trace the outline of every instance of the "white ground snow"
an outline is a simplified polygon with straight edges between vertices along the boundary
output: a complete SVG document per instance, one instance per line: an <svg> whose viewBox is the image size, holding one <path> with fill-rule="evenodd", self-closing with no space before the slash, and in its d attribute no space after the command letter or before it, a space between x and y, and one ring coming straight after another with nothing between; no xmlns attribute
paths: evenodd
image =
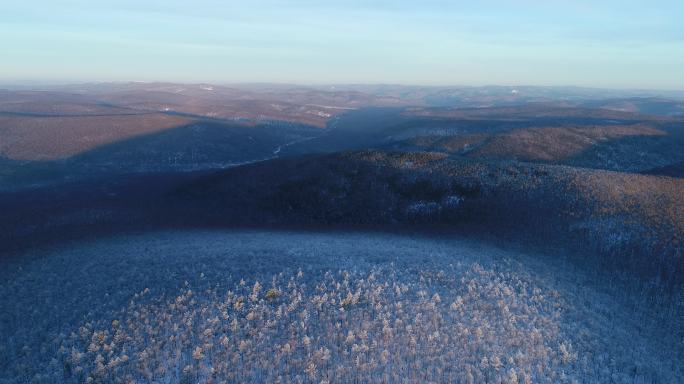
<svg viewBox="0 0 684 384"><path fill-rule="evenodd" d="M184 231L121 236L36 251L0 265L0 382L283 382L329 383L346 382L405 382L542 383L546 382L665 383L684 382L681 320L651 305L619 287L604 287L567 263L459 240L443 240L380 234L267 232L194 232Z"/></svg>

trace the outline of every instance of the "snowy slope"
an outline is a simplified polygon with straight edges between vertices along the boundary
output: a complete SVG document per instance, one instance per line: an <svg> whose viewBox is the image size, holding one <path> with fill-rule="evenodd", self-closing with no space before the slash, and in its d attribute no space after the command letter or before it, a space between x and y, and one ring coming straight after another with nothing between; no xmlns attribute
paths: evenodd
<svg viewBox="0 0 684 384"><path fill-rule="evenodd" d="M461 240L432 239L380 234L267 232L165 232L117 237L33 251L0 267L0 382L122 382L132 379L137 382L284 382L680 382L684 379L681 308L659 306L646 298L632 295L629 286L603 287L600 276L588 276L560 258L537 257Z"/></svg>

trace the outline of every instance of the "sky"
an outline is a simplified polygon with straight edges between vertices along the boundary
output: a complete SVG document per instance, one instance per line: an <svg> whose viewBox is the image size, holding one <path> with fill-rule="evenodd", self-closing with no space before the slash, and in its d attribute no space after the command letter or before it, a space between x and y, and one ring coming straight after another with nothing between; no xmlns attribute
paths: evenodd
<svg viewBox="0 0 684 384"><path fill-rule="evenodd" d="M598 87L684 90L684 0L469 0L368 0L192 0L0 0L0 83L39 82L50 83L96 81L154 81L228 83L274 82L279 83L322 84L380 83L434 85L567 85Z"/></svg>

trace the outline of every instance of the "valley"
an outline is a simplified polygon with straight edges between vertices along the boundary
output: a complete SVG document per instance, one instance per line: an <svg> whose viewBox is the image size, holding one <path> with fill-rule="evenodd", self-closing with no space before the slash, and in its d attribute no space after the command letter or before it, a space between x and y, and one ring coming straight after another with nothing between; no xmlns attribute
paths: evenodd
<svg viewBox="0 0 684 384"><path fill-rule="evenodd" d="M678 113L681 100L583 90L490 88L466 89L375 87L224 86L152 83L70 85L43 91L0 91L0 303L5 310L0 315L0 382L203 382L217 374L234 382L344 382L399 381L401 375L413 382L677 382L681 377L684 268L684 121Z"/></svg>

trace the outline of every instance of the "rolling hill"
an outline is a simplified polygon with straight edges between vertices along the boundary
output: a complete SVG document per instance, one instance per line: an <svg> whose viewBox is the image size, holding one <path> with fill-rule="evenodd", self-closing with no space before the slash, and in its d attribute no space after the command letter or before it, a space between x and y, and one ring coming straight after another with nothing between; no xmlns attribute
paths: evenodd
<svg viewBox="0 0 684 384"><path fill-rule="evenodd" d="M467 89L381 86L313 87L250 85L225 87L202 84L125 83L80 85L40 91L0 91L0 307L0 361L0 382L208 381L216 375L237 381L319 381L320 376L342 381L567 382L677 382L681 376L684 263L684 131L677 100L576 89L488 87Z"/></svg>
<svg viewBox="0 0 684 384"><path fill-rule="evenodd" d="M605 268L623 270L669 283L680 283L683 270L684 202L681 192L684 182L680 179L530 163L481 161L464 158L452 158L440 153L401 153L367 151L277 160L237 168L206 176L177 189L170 198L186 220L219 224L247 223L357 225L442 225L467 232L496 234L533 243L574 248L598 259L589 261Z"/></svg>

